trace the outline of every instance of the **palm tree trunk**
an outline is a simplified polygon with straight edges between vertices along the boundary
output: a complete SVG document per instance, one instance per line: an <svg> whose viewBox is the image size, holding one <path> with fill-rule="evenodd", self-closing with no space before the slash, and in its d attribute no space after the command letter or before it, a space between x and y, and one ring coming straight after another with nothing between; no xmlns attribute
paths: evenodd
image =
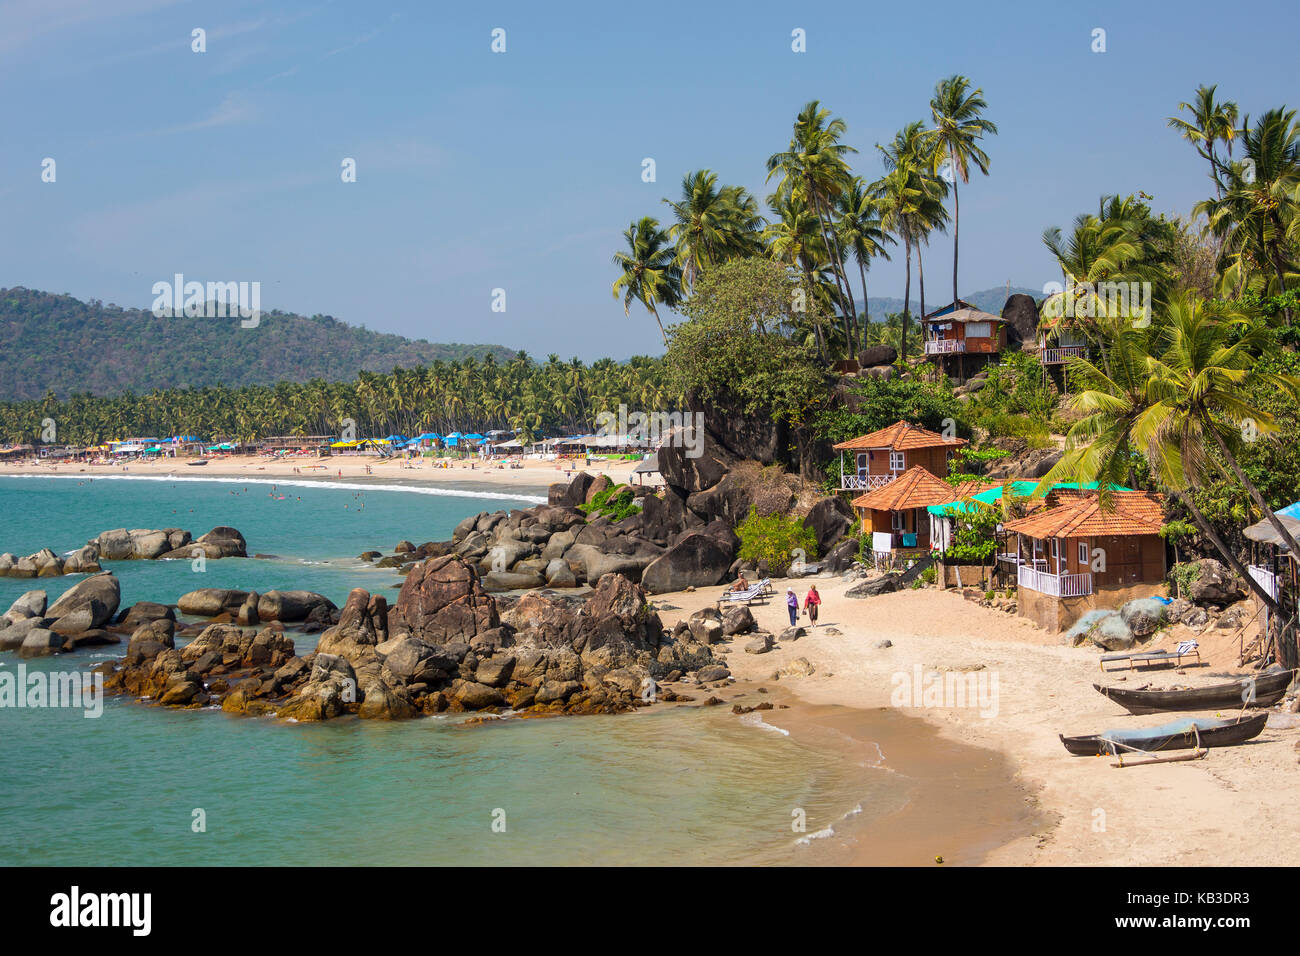
<svg viewBox="0 0 1300 956"><path fill-rule="evenodd" d="M905 366L907 357L907 335L909 326L910 306L911 260L911 247L910 238L905 231L904 237L906 258L905 277L905 298L900 341L899 355Z"/></svg>
<svg viewBox="0 0 1300 956"><path fill-rule="evenodd" d="M652 302L650 306L652 312L660 329L665 347L668 347L666 332L658 314L657 309Z"/></svg>
<svg viewBox="0 0 1300 956"><path fill-rule="evenodd" d="M859 260L860 277L863 294L863 333L860 339L862 347L865 348L865 326L870 323L869 303L866 276L866 270L862 262Z"/></svg>
<svg viewBox="0 0 1300 956"><path fill-rule="evenodd" d="M823 240L831 257L831 266L837 289L840 296L847 341L851 358L852 344L852 335L849 329L849 315L855 313L847 277L842 274L842 259L840 255L838 240L828 221L830 216L823 217L821 197L816 191L812 191L815 210L818 218Z"/></svg>
<svg viewBox="0 0 1300 956"><path fill-rule="evenodd" d="M919 311L919 318L923 322L926 315L922 245L918 243L916 253L917 251L920 302Z"/></svg>
<svg viewBox="0 0 1300 956"><path fill-rule="evenodd" d="M1266 504L1255 485L1247 479L1234 456L1210 419L1207 411L1202 407L1197 410L1203 423L1213 436L1218 447L1234 474L1246 490L1255 504L1264 515L1273 529L1277 532L1293 555L1300 555L1300 545L1277 517L1273 510Z"/></svg>
<svg viewBox="0 0 1300 956"><path fill-rule="evenodd" d="M953 187L954 197L954 244L953 267L953 299L954 305L958 300L958 266L959 244L959 226L960 222L959 203L958 182L959 178L956 173L957 168L952 156L952 151L950 146L950 163L954 173Z"/></svg>

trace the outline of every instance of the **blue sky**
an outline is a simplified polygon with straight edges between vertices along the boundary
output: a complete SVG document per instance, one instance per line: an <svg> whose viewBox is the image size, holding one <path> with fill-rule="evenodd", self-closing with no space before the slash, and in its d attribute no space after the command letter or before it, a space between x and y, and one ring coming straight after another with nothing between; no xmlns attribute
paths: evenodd
<svg viewBox="0 0 1300 956"><path fill-rule="evenodd" d="M638 305L627 318L610 290L621 232L639 215L669 216L661 198L676 195L682 175L702 166L765 197L764 161L788 142L792 119L814 97L845 119L858 173L872 179L881 171L874 147L911 119L926 118L935 81L962 72L983 88L1000 135L987 142L993 169L962 189L962 293L1006 283L1036 287L1057 276L1039 235L1095 206L1100 193L1147 191L1159 211L1185 212L1209 190L1205 164L1164 123L1203 81L1253 114L1297 98L1292 66L1295 5L1264 1L1247 8L1217 3L963 4L771 3L368 4L74 0L0 0L0 96L6 120L0 162L0 286L23 286L149 308L152 284L182 271L189 279L261 281L263 308L333 315L350 323L435 341L489 342L586 359L659 351L655 323ZM940 235L926 255L928 301L950 288L951 242ZM900 256L872 268L872 295L902 295ZM357 183L340 182L344 157L357 160ZM191 52L192 29L206 29L207 53ZM1091 52L1093 28L1106 29L1106 53ZM506 53L491 52L492 29L506 30ZM807 53L790 50L794 28L806 30ZM40 181L45 157L57 162L57 182ZM506 289L506 312L491 311L494 288ZM641 181L645 157L656 161L657 182Z"/></svg>

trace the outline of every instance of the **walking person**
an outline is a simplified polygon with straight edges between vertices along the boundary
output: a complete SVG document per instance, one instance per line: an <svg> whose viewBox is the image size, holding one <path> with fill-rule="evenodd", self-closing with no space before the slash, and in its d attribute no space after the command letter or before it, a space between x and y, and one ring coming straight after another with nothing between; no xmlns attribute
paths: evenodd
<svg viewBox="0 0 1300 956"><path fill-rule="evenodd" d="M787 604L791 627L796 626L799 613L799 603L798 598L793 588L787 588Z"/></svg>
<svg viewBox="0 0 1300 956"><path fill-rule="evenodd" d="M815 627L817 623L818 610L821 602L820 596L816 589L815 585L810 585L804 604L804 608L807 612L810 620L811 625Z"/></svg>

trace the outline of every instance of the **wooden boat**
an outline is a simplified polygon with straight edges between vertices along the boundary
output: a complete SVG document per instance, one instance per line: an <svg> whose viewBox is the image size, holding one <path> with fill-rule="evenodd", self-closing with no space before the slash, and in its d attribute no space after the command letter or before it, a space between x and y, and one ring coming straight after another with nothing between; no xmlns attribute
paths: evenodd
<svg viewBox="0 0 1300 956"><path fill-rule="evenodd" d="M1258 714L1241 718L1184 718L1158 727L1107 731L1100 734L1071 737L1060 736L1062 743L1071 754L1085 756L1130 754L1136 751L1150 752L1194 748L1199 740L1200 747L1206 748L1237 745L1258 736L1266 724L1268 714Z"/></svg>
<svg viewBox="0 0 1300 956"><path fill-rule="evenodd" d="M208 464L208 459L195 459L186 463L190 466L203 466Z"/></svg>
<svg viewBox="0 0 1300 956"><path fill-rule="evenodd" d="M1225 708L1238 709L1244 705L1267 708L1282 698L1294 675L1294 670L1261 673L1255 677L1244 677L1233 682L1183 690L1136 690L1093 684L1095 689L1134 714L1165 712L1213 710Z"/></svg>

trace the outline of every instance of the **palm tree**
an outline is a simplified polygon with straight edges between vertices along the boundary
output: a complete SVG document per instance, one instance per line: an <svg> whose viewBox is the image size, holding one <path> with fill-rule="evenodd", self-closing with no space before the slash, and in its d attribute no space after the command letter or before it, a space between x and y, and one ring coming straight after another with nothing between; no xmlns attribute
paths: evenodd
<svg viewBox="0 0 1300 956"><path fill-rule="evenodd" d="M672 309L680 303L681 271L666 234L653 217L643 217L630 225L623 234L628 250L615 253L612 262L622 270L612 287L613 296L617 299L622 290L625 315L630 313L630 304L634 299L641 302L653 315L660 329L666 347L666 334L657 309L658 302Z"/></svg>
<svg viewBox="0 0 1300 956"><path fill-rule="evenodd" d="M796 118L790 143L786 150L772 155L767 161L768 181L779 174L778 195L802 198L818 219L825 245L830 254L830 264L842 305L847 339L851 349L853 339L850 322L856 322L856 313L833 221L835 203L848 186L850 177L845 157L857 150L840 142L847 129L846 123L814 100L806 104Z"/></svg>
<svg viewBox="0 0 1300 956"><path fill-rule="evenodd" d="M1065 455L1041 482L1040 489L1057 480L1100 481L1103 504L1113 484L1133 484L1134 457L1146 458L1155 483L1186 510L1223 558L1276 615L1278 604L1252 577L1197 506L1192 491L1217 477L1216 470L1234 476L1289 547L1296 548L1296 543L1240 467L1236 452L1246 422L1252 435L1268 437L1278 430L1272 416L1246 398L1251 388L1278 388L1293 397L1300 393L1300 380L1259 371L1255 359L1258 331L1242 316L1184 294L1174 298L1148 328L1125 323L1114 328L1109 349L1109 366L1105 369L1083 359L1071 359L1072 372L1085 386L1071 401L1083 415L1067 435Z"/></svg>
<svg viewBox="0 0 1300 956"><path fill-rule="evenodd" d="M1252 128L1247 116L1242 136L1243 160L1223 167L1226 179L1223 196L1198 203L1192 212L1207 215L1209 231L1221 242L1221 266L1224 284L1241 290L1257 279L1266 291L1284 292L1295 268L1289 237L1296 232L1297 202L1300 198L1300 128L1295 123L1296 110L1268 110ZM1285 319L1290 324L1290 309L1285 310Z"/></svg>
<svg viewBox="0 0 1300 956"><path fill-rule="evenodd" d="M938 83L930 103L935 128L929 133L936 170L946 161L952 173L954 207L953 302L958 300L959 206L958 183L968 184L971 165L988 176L989 158L976 142L985 135L997 135L997 125L979 115L988 107L981 89L970 90L971 82L966 76L954 75Z"/></svg>
<svg viewBox="0 0 1300 956"><path fill-rule="evenodd" d="M1238 110L1236 102L1215 102L1216 85L1207 87L1202 85L1197 88L1193 102L1179 103L1179 109L1188 112L1191 117L1190 121L1177 117L1169 117L1167 121L1168 126L1178 131L1210 164L1210 175L1216 186L1216 195L1221 198L1223 194L1225 166L1218 160L1216 149L1218 142L1224 142L1231 160L1233 142L1239 132L1236 125Z"/></svg>
<svg viewBox="0 0 1300 956"><path fill-rule="evenodd" d="M908 324L910 319L911 256L914 249L917 253L919 270L921 244L926 241L931 231L943 228L947 215L941 202L947 188L932 172L933 164L929 146L921 122L916 121L901 129L888 147L877 144L888 174L870 187L870 195L879 202L882 222L886 229L903 240L906 258L905 277L905 299L902 336L904 347L900 354L905 361Z"/></svg>
<svg viewBox="0 0 1300 956"><path fill-rule="evenodd" d="M755 199L740 186L718 186L718 175L708 170L699 170L684 177L682 183L682 199L677 202L663 200L673 211L675 221L667 231L676 246L677 260L682 272L682 290L689 292L705 268L731 258L758 254L761 250L760 234L763 224Z"/></svg>
<svg viewBox="0 0 1300 956"><path fill-rule="evenodd" d="M872 258L879 257L889 260L889 256L884 247L886 243L896 244L896 240L886 231L881 216L880 201L873 197L868 186L861 178L855 177L841 198L840 219L841 245L852 254L858 265L863 298L863 325L870 322L869 302L866 276ZM859 333L858 344L865 344ZM856 351L854 343L850 342L851 351Z"/></svg>

